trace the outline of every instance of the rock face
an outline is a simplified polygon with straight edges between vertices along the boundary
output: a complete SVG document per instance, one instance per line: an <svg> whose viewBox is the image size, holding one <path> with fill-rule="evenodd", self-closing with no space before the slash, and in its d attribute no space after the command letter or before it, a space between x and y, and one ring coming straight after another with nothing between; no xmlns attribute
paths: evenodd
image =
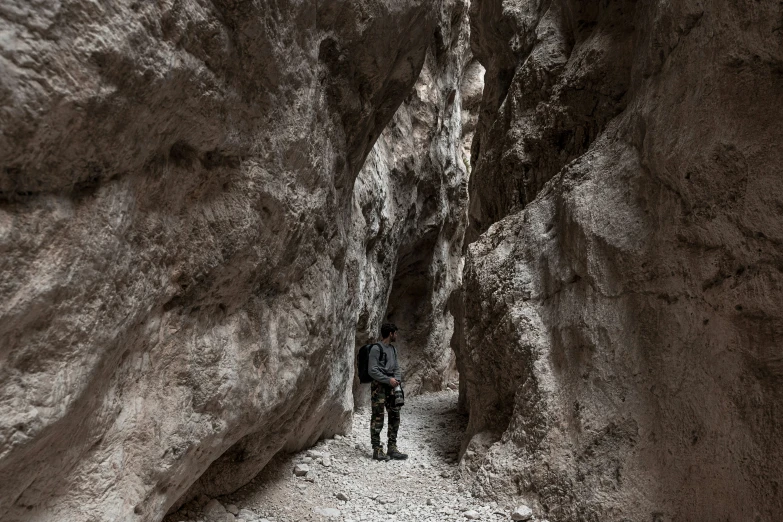
<svg viewBox="0 0 783 522"><path fill-rule="evenodd" d="M354 182L367 155L418 77L433 34L440 30L448 48L459 45L460 31L444 36L444 27L461 26L466 11L461 2L382 0L311 2L132 2L110 5L78 0L46 4L11 0L0 11L0 223L0 520L158 520L172 507L198 495L231 492L257 473L277 451L302 447L345 428L352 407L351 388L358 313L386 289L364 290L361 282L372 276L364 257L381 251L355 248L384 233L357 227L359 209L367 222L383 221L357 203ZM459 195L450 176L463 179L454 159L448 176L427 171L416 193L416 234L426 234L431 221L441 242L421 266L445 265L428 277L456 277L450 238L460 238L459 202L452 210L443 199ZM457 83L462 63L434 60L433 79L447 69ZM436 296L425 318L442 316L442 296ZM358 321L369 331L376 329L379 316ZM442 136L460 132L451 115ZM446 165L453 152L441 150L432 156ZM413 250L403 235L393 248ZM432 343L441 343L448 330L443 326ZM437 84L435 98L440 102L444 86Z"/></svg>
<svg viewBox="0 0 783 522"><path fill-rule="evenodd" d="M467 448L484 456L474 485L477 492L522 497L551 521L594 520L779 520L783 514L783 418L779 412L783 397L783 186L781 182L783 97L782 6L776 2L631 2L477 0L471 7L472 51L487 69L486 86L473 147L469 238L478 240L469 247L461 306L465 317L457 329L460 372L470 413Z"/></svg>
<svg viewBox="0 0 783 522"><path fill-rule="evenodd" d="M361 241L352 257L362 264L354 270L360 274L359 287L352 293L361 297L357 336L358 346L377 338L381 322L393 322L401 327L399 349L406 393L439 390L448 382L456 379L456 368L450 344L453 332L453 317L447 306L448 297L461 284L462 245L467 219L467 172L462 144L469 139L476 116L470 112L480 98L476 69L482 67L471 61L467 3L459 1L446 4L430 43L421 74L413 90L379 138L358 177L354 190L354 226ZM367 404L366 390L357 390L357 402Z"/></svg>

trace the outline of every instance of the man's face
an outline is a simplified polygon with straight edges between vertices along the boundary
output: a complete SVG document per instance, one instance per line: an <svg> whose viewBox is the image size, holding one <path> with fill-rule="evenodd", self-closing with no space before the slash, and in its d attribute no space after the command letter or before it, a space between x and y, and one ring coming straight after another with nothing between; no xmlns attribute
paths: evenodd
<svg viewBox="0 0 783 522"><path fill-rule="evenodd" d="M390 335L390 341L395 342L397 339L397 333L395 332L391 332Z"/></svg>

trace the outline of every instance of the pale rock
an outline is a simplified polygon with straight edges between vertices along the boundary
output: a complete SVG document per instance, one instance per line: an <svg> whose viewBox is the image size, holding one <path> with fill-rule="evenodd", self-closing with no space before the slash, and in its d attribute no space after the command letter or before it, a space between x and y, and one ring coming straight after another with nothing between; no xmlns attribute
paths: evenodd
<svg viewBox="0 0 783 522"><path fill-rule="evenodd" d="M235 522L236 519L234 515L225 511L221 512L216 510L210 513L204 513L204 522Z"/></svg>
<svg viewBox="0 0 783 522"><path fill-rule="evenodd" d="M203 509L203 513L207 518L214 517L227 513L226 508L216 499L212 499L205 505Z"/></svg>
<svg viewBox="0 0 783 522"><path fill-rule="evenodd" d="M340 510L333 508L314 508L315 513L329 518L336 518L341 516Z"/></svg>
<svg viewBox="0 0 783 522"><path fill-rule="evenodd" d="M521 505L516 508L511 514L512 520L519 521L525 521L533 519L533 513L532 509L525 505Z"/></svg>
<svg viewBox="0 0 783 522"><path fill-rule="evenodd" d="M469 510L464 512L463 516L469 520L477 520L481 517L480 516L478 512L474 510Z"/></svg>
<svg viewBox="0 0 783 522"><path fill-rule="evenodd" d="M412 0L337 0L326 2L115 2L109 10L99 3L4 0L0 16L0 93L0 243L3 283L0 288L3 371L0 384L0 478L0 499L2 520L159 520L201 493L217 497L243 487L283 448L302 448L323 433L346 432L350 423L354 349L358 338L375 335L388 310L411 310L403 321L415 321L405 356L422 361L410 366L410 391L440 389L453 375L451 294L460 285L467 198L467 171L457 151L461 137L460 80L469 56L466 3ZM419 76L427 90L421 99L411 92Z"/></svg>
<svg viewBox="0 0 783 522"><path fill-rule="evenodd" d="M258 517L257 514L250 510L245 508L239 510L237 517L243 518L248 522L252 522L259 518Z"/></svg>

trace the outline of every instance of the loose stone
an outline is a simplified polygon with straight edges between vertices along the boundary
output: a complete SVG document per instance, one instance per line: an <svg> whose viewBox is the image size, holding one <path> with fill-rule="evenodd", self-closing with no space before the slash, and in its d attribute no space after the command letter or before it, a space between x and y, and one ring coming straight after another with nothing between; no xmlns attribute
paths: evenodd
<svg viewBox="0 0 783 522"><path fill-rule="evenodd" d="M533 512L529 507L525 505L521 505L514 510L511 515L512 520L519 521L524 521L531 520L533 516Z"/></svg>
<svg viewBox="0 0 783 522"><path fill-rule="evenodd" d="M247 522L251 522L257 520L257 515L253 512L247 509L240 509L237 515L238 518L242 518L246 520Z"/></svg>
<svg viewBox="0 0 783 522"><path fill-rule="evenodd" d="M340 510L333 508L315 508L314 511L318 514L326 517L333 518L342 516Z"/></svg>

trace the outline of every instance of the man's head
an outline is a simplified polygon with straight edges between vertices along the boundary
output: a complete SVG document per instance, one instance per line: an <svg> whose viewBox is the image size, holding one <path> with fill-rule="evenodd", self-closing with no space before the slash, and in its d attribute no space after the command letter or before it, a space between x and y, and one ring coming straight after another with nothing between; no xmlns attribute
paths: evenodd
<svg viewBox="0 0 783 522"><path fill-rule="evenodd" d="M384 340L388 338L392 342L396 340L396 333L398 329L395 324L389 323L384 323L381 328L381 335Z"/></svg>

